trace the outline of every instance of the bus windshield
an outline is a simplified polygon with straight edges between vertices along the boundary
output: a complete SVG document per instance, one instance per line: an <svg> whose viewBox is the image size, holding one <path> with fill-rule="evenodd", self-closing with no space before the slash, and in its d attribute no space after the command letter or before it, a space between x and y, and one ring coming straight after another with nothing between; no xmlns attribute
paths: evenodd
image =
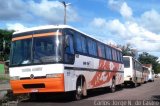
<svg viewBox="0 0 160 106"><path fill-rule="evenodd" d="M11 60L10 65L12 66L34 64L41 64L46 63L61 62L62 60L62 36L56 35L34 37L34 35L30 38L18 40L16 40L12 42L11 53Z"/></svg>
<svg viewBox="0 0 160 106"><path fill-rule="evenodd" d="M123 57L124 66L125 68L129 68L130 66L130 58L126 57Z"/></svg>

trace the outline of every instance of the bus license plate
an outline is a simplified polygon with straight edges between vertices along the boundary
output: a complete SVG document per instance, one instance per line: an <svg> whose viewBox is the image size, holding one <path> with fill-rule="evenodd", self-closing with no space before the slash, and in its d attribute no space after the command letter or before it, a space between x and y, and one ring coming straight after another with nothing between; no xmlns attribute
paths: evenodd
<svg viewBox="0 0 160 106"><path fill-rule="evenodd" d="M38 89L32 89L31 92L32 92L35 93L33 92L38 92Z"/></svg>

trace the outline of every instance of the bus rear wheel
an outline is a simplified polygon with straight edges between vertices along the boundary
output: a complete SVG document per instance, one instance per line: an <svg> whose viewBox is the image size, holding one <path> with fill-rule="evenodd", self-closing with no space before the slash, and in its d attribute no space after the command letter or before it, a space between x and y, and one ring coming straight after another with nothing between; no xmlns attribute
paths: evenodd
<svg viewBox="0 0 160 106"><path fill-rule="evenodd" d="M131 87L136 88L137 87L137 83L133 83L132 82Z"/></svg>

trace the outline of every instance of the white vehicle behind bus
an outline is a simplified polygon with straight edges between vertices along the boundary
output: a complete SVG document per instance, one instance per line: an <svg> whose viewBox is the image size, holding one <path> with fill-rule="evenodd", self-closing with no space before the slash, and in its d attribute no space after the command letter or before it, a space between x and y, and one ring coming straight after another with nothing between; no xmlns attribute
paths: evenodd
<svg viewBox="0 0 160 106"><path fill-rule="evenodd" d="M136 87L138 83L140 86L143 81L142 72L142 67L141 63L137 61L137 60L130 56L123 56L124 66L124 83L125 85L129 84L133 87Z"/></svg>
<svg viewBox="0 0 160 106"><path fill-rule="evenodd" d="M145 67L148 67L149 72L148 76L148 80L149 82L153 82L155 77L155 74L152 68L152 64L144 64Z"/></svg>
<svg viewBox="0 0 160 106"><path fill-rule="evenodd" d="M153 70L152 69L149 73L148 80L149 81L153 82L155 77L154 75L155 75Z"/></svg>

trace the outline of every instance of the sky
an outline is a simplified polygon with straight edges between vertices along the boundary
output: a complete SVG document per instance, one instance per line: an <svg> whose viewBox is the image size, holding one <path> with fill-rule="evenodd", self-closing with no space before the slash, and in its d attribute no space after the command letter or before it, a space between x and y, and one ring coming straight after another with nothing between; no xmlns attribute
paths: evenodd
<svg viewBox="0 0 160 106"><path fill-rule="evenodd" d="M155 56L160 57L160 8L159 3L160 5L160 0L64 0L67 3L72 3L67 6L67 24L80 30L106 43L111 43L117 45L125 45L129 43L133 49L137 49L138 53L147 52ZM58 0L0 0L0 29L8 29L21 30L27 28L45 25L54 25L63 24L64 10L64 6L59 2L63 0L56 1Z"/></svg>

